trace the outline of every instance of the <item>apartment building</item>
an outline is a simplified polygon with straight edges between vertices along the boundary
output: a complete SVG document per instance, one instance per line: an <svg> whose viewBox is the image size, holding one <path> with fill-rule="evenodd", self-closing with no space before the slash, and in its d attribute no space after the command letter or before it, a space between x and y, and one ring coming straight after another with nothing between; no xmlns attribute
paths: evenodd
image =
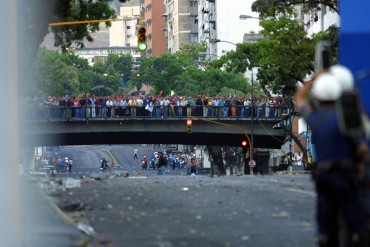
<svg viewBox="0 0 370 247"><path fill-rule="evenodd" d="M309 35L312 35L321 31L326 31L330 26L335 25L338 27L340 26L340 17L338 13L328 7L321 5L320 8L321 10L308 14L303 14L302 17L302 21L305 28L305 29Z"/></svg>
<svg viewBox="0 0 370 247"><path fill-rule="evenodd" d="M172 53L174 53L180 49L184 44L192 44L198 43L198 27L197 23L198 9L198 0L164 0L163 2L166 8L166 12L162 14L165 18L166 25L163 29L167 42L167 50Z"/></svg>
<svg viewBox="0 0 370 247"><path fill-rule="evenodd" d="M111 22L113 23L109 30L109 45L112 47L136 47L137 45L136 28L139 23L140 11L140 5L135 6L120 7L119 14L117 12L117 18L123 20ZM136 19L130 19L132 18L138 18Z"/></svg>
<svg viewBox="0 0 370 247"><path fill-rule="evenodd" d="M141 11L141 15L143 18L143 22L146 28L147 38L147 49L145 53L146 57L157 56L165 52L167 47L167 43L165 38L165 34L163 30L166 25L166 18L162 15L166 12L166 8L162 1L154 0L142 0Z"/></svg>
<svg viewBox="0 0 370 247"><path fill-rule="evenodd" d="M257 13L252 12L251 7L253 0L233 0L231 5L229 0L198 0L198 19L199 41L201 42L206 41L209 47L209 54L212 54L209 59L213 60L221 56L226 52L235 49L236 44L244 42L244 34L257 33L261 30L258 19L249 19L243 20L239 19L239 15L248 15L258 17Z"/></svg>

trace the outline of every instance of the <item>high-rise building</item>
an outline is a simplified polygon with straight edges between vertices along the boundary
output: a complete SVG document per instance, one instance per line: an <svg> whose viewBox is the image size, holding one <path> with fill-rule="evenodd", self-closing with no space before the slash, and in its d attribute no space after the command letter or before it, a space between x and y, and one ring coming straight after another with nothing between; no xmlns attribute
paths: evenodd
<svg viewBox="0 0 370 247"><path fill-rule="evenodd" d="M185 44L198 43L198 26L197 22L198 10L198 0L163 0L166 7L166 12L162 15L166 17L166 26L163 30L165 31L167 42L167 48L169 52L173 53L177 51Z"/></svg>
<svg viewBox="0 0 370 247"><path fill-rule="evenodd" d="M308 14L304 14L302 17L302 21L304 25L305 29L309 35L312 35L321 31L326 31L330 26L334 25L338 27L340 26L340 17L338 13L328 7L325 6L321 4L320 6L320 10Z"/></svg>
<svg viewBox="0 0 370 247"><path fill-rule="evenodd" d="M198 16L199 42L207 42L209 48L208 52L210 60L214 60L223 55L224 52L234 50L237 43L243 43L244 33L258 33L261 29L259 25L258 13L252 13L251 6L254 0L233 0L232 2L227 0L198 0ZM247 15L255 17L244 20L239 19L239 15Z"/></svg>
<svg viewBox="0 0 370 247"><path fill-rule="evenodd" d="M147 44L146 57L154 56L158 56L166 51L166 42L165 35L163 31L166 24L164 15L162 14L166 12L166 8L162 1L154 0L142 0L142 4L141 15L143 18L143 22L146 28L147 40Z"/></svg>
<svg viewBox="0 0 370 247"><path fill-rule="evenodd" d="M111 47L117 46L124 47L137 47L136 28L139 23L139 19L129 19L132 18L140 18L140 7L138 4L137 6L133 6L121 7L117 18L120 19L125 19L121 21L116 21L112 22L112 26L110 27L109 38L109 42Z"/></svg>

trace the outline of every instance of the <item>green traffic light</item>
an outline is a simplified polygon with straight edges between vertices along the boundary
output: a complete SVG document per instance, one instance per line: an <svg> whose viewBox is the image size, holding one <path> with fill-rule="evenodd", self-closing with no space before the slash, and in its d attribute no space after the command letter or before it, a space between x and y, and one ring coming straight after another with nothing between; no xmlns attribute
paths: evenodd
<svg viewBox="0 0 370 247"><path fill-rule="evenodd" d="M145 51L147 48L147 44L143 43L139 43L138 46L138 50L141 51Z"/></svg>

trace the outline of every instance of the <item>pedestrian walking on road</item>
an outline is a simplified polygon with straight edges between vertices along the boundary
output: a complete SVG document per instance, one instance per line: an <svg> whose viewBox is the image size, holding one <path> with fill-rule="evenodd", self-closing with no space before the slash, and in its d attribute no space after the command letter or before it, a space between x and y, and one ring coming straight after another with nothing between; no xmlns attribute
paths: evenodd
<svg viewBox="0 0 370 247"><path fill-rule="evenodd" d="M69 173L72 173L72 168L73 162L72 158L69 158L68 163L68 169Z"/></svg>
<svg viewBox="0 0 370 247"><path fill-rule="evenodd" d="M135 146L134 151L134 159L138 159L137 153L138 155L138 150Z"/></svg>
<svg viewBox="0 0 370 247"><path fill-rule="evenodd" d="M158 175L164 175L164 172L166 168L167 164L167 162L162 152L159 152L158 165Z"/></svg>
<svg viewBox="0 0 370 247"><path fill-rule="evenodd" d="M312 139L315 143L317 163L312 171L317 193L317 210L318 238L320 247L343 246L367 246L365 210L362 193L362 185L364 166L364 160L368 149L365 135L362 130L353 136L347 135L348 131L344 132L342 127L346 120L340 117L346 109L340 110L340 98L352 89L354 83L352 75L348 70L349 76L345 77L342 72L341 77L336 76L331 68L305 84L304 87L296 93L295 102L297 108L310 126L312 130ZM345 237L340 229L339 218L341 214L347 232ZM352 80L345 81L341 79L352 77ZM343 244L343 237L349 242ZM351 114L352 119L355 114Z"/></svg>

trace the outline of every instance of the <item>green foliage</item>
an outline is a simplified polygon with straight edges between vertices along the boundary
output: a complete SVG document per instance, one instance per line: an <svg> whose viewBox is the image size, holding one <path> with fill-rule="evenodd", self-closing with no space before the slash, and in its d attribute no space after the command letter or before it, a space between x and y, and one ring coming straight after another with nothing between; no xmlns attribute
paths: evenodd
<svg viewBox="0 0 370 247"><path fill-rule="evenodd" d="M110 8L109 4L110 0L84 1L56 1L55 12L52 21L55 22L61 22L71 20L77 21L109 19L116 18L116 14L114 9ZM55 46L61 47L63 51L64 51L74 43L81 47L84 47L84 40L93 41L91 33L98 31L100 23L90 23L86 24L57 26L50 27L55 37ZM111 26L111 22L106 22L106 26Z"/></svg>
<svg viewBox="0 0 370 247"><path fill-rule="evenodd" d="M204 43L194 44L187 44L182 46L179 51L176 52L176 55L179 59L183 59L188 60L194 62L194 61L199 59L199 52L206 52L207 48L207 46L206 42L202 42Z"/></svg>
<svg viewBox="0 0 370 247"><path fill-rule="evenodd" d="M294 20L282 16L278 19L265 20L260 23L263 28L261 34L266 38L258 42L260 57L259 63L260 69L257 77L260 84L266 91L270 91L274 93L279 93L283 87L294 87L298 80L302 82L304 77L312 72L314 69L313 63L314 59L315 43L313 39L309 38L301 25Z"/></svg>
<svg viewBox="0 0 370 247"><path fill-rule="evenodd" d="M66 64L64 61L65 57L62 57L60 53L55 52L44 49L40 49L35 62L33 63L32 70L30 70L29 80L25 85L23 89L26 94L33 96L39 96L56 95L58 96L66 94L66 89L69 88L73 91L78 91L80 84L78 79L78 75L77 70L74 66Z"/></svg>
<svg viewBox="0 0 370 247"><path fill-rule="evenodd" d="M128 82L131 76L132 71L133 67L133 58L131 54L109 54L108 57L107 61L106 66L108 66L112 65L116 71L120 74L124 82Z"/></svg>
<svg viewBox="0 0 370 247"><path fill-rule="evenodd" d="M210 65L210 67L223 68L227 71L237 73L244 73L247 69L251 70L254 67L258 67L259 63L260 55L260 51L258 45L255 43L242 43L237 45L235 52L234 50L228 52L218 60L213 61Z"/></svg>
<svg viewBox="0 0 370 247"><path fill-rule="evenodd" d="M172 89L179 95L193 95L202 94L214 96L219 94L223 88L231 88L240 92L247 93L249 85L242 74L235 73L219 70L218 68L210 66L208 70L200 70L193 62L199 58L198 52L202 52L206 51L206 44L186 45L174 54L166 53L157 57L141 58L141 65L138 71L135 71L130 81L130 87L138 89L143 85L148 85L153 86L155 95L162 91L164 95L168 95ZM140 76L136 76L137 72Z"/></svg>
<svg viewBox="0 0 370 247"><path fill-rule="evenodd" d="M259 13L261 19L270 18L275 18L282 15L291 15L293 12L293 7L297 5L303 6L303 11L306 13L315 12L320 10L320 5L322 4L325 6L329 7L338 13L339 12L338 7L338 0L255 0L252 6L252 10Z"/></svg>
<svg viewBox="0 0 370 247"><path fill-rule="evenodd" d="M284 16L261 21L260 24L263 28L261 32L264 38L255 43L238 44L235 51L230 51L218 60L212 63L211 66L219 68L223 68L227 71L238 73L243 73L247 69L251 70L254 67L258 67L257 81L256 85L261 87L265 94L276 93L286 95L293 95L295 88L295 84L299 81L303 82L304 78L314 70L315 46L319 40L328 40L333 44L337 44L337 34L335 26L331 28L326 32L319 33L312 37L308 37L302 26L296 21ZM337 47L334 50L334 64L337 56Z"/></svg>
<svg viewBox="0 0 370 247"><path fill-rule="evenodd" d="M187 66L191 66L188 60L184 60L180 58L173 54L165 53L160 56L156 57L144 58L141 59L141 64L138 73L140 76L133 75L129 83L131 87L135 87L139 90L143 84L150 85L154 87L154 93L156 94L161 91L165 94L169 94L172 89L173 84L177 76L181 74L185 70Z"/></svg>
<svg viewBox="0 0 370 247"><path fill-rule="evenodd" d="M119 90L120 74L115 68L113 63L105 65L100 63L95 64L93 67L89 66L87 60L78 57L73 54L67 53L61 53L41 48L33 64L23 91L26 95L37 96L45 96L49 95L58 96L66 95L66 89L70 87L72 95L96 93L91 91L93 87L100 85L105 87L99 91L104 94L114 95Z"/></svg>

